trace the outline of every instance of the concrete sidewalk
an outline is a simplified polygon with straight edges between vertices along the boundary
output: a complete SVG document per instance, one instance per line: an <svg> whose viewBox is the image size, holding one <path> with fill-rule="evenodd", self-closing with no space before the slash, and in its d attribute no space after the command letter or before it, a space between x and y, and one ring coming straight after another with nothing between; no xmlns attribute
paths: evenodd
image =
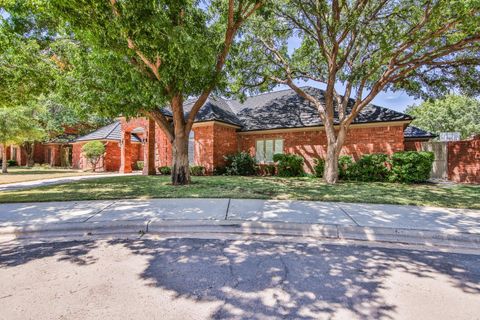
<svg viewBox="0 0 480 320"><path fill-rule="evenodd" d="M156 233L175 232L214 232L303 236L410 243L433 245L460 245L480 249L480 210L369 204L306 201L223 199L154 199L152 200L127 200L0 204L0 234L15 234L20 237L42 232L89 234L124 232Z"/></svg>
<svg viewBox="0 0 480 320"><path fill-rule="evenodd" d="M114 173L110 173L106 174L93 174L81 176L77 176L57 178L44 179L31 181L17 182L16 183L0 184L0 191L6 191L19 190L50 185L60 184L85 180L100 178L104 178L120 176L124 176L126 174ZM140 172L136 172L127 175L140 175Z"/></svg>

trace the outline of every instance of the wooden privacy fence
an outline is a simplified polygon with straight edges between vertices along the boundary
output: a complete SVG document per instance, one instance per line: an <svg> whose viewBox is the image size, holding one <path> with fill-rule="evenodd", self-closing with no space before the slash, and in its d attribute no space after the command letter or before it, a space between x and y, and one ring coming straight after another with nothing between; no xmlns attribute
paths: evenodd
<svg viewBox="0 0 480 320"><path fill-rule="evenodd" d="M431 174L431 178L438 179L448 179L448 142L430 141L426 142L421 142L421 151L429 151L434 153L435 158L432 169Z"/></svg>

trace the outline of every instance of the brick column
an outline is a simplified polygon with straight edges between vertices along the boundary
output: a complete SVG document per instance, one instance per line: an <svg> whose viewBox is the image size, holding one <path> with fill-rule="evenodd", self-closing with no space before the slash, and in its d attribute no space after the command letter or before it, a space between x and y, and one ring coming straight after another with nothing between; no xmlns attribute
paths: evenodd
<svg viewBox="0 0 480 320"><path fill-rule="evenodd" d="M156 175L155 162L155 124L154 119L148 118L148 126L147 131L145 135L146 142L144 146L144 166L142 174L145 175Z"/></svg>
<svg viewBox="0 0 480 320"><path fill-rule="evenodd" d="M132 152L131 147L132 149L131 138L131 133L128 131L123 131L122 135L122 139L123 143L121 145L121 158L120 173L124 173L123 174L132 172L131 156Z"/></svg>

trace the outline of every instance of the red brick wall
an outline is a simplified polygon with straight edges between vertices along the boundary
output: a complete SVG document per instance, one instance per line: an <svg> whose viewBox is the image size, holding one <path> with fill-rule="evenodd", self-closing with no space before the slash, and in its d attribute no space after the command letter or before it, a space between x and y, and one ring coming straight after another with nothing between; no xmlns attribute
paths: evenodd
<svg viewBox="0 0 480 320"><path fill-rule="evenodd" d="M97 171L118 171L120 167L120 147L118 142L114 141L107 141L109 142L104 142L105 146L105 154L104 158L100 160L97 166ZM86 142L82 142L80 143L74 143L72 150L72 166L74 169L89 170L91 169L91 166L87 159L83 155L81 150L83 146Z"/></svg>
<svg viewBox="0 0 480 320"><path fill-rule="evenodd" d="M200 165L205 167L207 172L212 172L214 168L214 133L215 131L213 123L203 125L193 128L194 134L194 158L196 165Z"/></svg>
<svg viewBox="0 0 480 320"><path fill-rule="evenodd" d="M155 140L156 144L155 149L155 167L166 166L172 166L172 147L170 143L162 129L156 124L155 131ZM127 121L125 118L121 118L122 124L122 130L127 130L131 131L139 127L145 128L144 129L147 133L148 125L148 120L144 117L137 118L132 118ZM138 161L143 161L144 157L143 145L139 144L132 144L132 160L135 164L137 160Z"/></svg>
<svg viewBox="0 0 480 320"><path fill-rule="evenodd" d="M279 133L246 134L240 135L239 144L240 149L255 155L255 145L257 139L284 139L284 152L297 154L303 156L305 160L305 171L312 172L315 158L325 158L327 141L325 131L319 130L317 131L294 131ZM342 155L351 155L357 160L362 154L381 153L393 154L395 151L404 151L403 124L389 126L350 128L342 151Z"/></svg>
<svg viewBox="0 0 480 320"><path fill-rule="evenodd" d="M456 182L469 183L480 183L480 135L477 136L469 140L448 142L448 179Z"/></svg>
<svg viewBox="0 0 480 320"><path fill-rule="evenodd" d="M238 151L238 141L236 128L223 125L218 123L210 122L193 128L195 141L194 150L195 164L203 166L206 168L207 173L213 173L214 168L225 165L224 156Z"/></svg>
<svg viewBox="0 0 480 320"><path fill-rule="evenodd" d="M422 149L421 145L424 140L406 140L404 143L404 149L407 151L421 151Z"/></svg>

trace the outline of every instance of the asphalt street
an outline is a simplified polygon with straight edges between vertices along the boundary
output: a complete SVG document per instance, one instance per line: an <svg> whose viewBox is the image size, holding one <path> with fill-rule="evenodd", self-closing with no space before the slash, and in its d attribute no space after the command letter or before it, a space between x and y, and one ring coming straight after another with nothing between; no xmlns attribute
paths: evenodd
<svg viewBox="0 0 480 320"><path fill-rule="evenodd" d="M99 240L33 243L14 241L0 245L0 319L7 319L374 319L480 319L480 255L449 253L345 244L279 242L251 240L235 240L168 238L153 240Z"/></svg>

